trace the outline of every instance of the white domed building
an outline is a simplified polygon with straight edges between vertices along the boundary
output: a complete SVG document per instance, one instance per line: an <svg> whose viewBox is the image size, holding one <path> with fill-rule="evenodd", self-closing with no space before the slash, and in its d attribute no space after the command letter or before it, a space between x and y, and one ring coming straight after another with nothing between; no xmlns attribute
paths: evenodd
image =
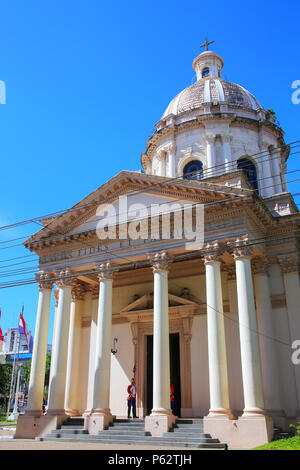
<svg viewBox="0 0 300 470"><path fill-rule="evenodd" d="M19 416L16 437L61 438L60 426L76 417L76 425L81 421L85 437L119 443L112 430L127 414L128 386L134 376L136 384L136 412L143 435L138 442L159 443L152 438L171 439L179 445L186 445L191 436L185 436L186 442L172 439L177 433L168 432L188 419L195 445L214 445L217 440L233 448L251 448L272 440L275 427L286 430L300 419L300 373L298 343L300 339L299 228L299 213L287 186L285 165L290 151L284 140L284 134L271 111L266 111L253 95L240 85L222 79L223 58L207 49L192 62L198 80L177 95L166 108L141 157L143 171L122 171L64 213L45 221L43 228L24 243L26 247L39 256L39 272L36 276L39 290L39 298L27 411ZM51 368L46 411L42 411L44 376L51 299L54 285L55 306ZM170 401L170 384L175 386L175 399Z"/></svg>

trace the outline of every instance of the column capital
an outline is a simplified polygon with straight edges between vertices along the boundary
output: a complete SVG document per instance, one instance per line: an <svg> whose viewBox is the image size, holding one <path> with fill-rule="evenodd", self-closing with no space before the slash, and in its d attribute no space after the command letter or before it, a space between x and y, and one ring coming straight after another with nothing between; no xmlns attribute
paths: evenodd
<svg viewBox="0 0 300 470"><path fill-rule="evenodd" d="M47 289L52 290L53 284L54 283L53 278L53 273L41 271L35 275L36 281L37 281L39 285L39 289Z"/></svg>
<svg viewBox="0 0 300 470"><path fill-rule="evenodd" d="M227 134L223 134L222 137L223 142L226 143L230 143L232 140L232 136Z"/></svg>
<svg viewBox="0 0 300 470"><path fill-rule="evenodd" d="M203 257L204 259L204 264L213 263L219 263L221 262L220 255L221 257L220 248L220 244L217 242L213 242L215 243L208 244L205 246L205 250L207 250L207 253L204 253Z"/></svg>
<svg viewBox="0 0 300 470"><path fill-rule="evenodd" d="M256 257L251 260L252 271L254 275L263 274L264 274L268 275L268 271L270 266L270 263L267 257Z"/></svg>
<svg viewBox="0 0 300 470"><path fill-rule="evenodd" d="M87 292L87 291L84 284L77 279L76 278L72 280L72 288L71 297L73 302L84 300L85 293Z"/></svg>
<svg viewBox="0 0 300 470"><path fill-rule="evenodd" d="M56 271L55 274L56 279L55 281L56 285L60 288L65 287L72 287L72 276L71 278L72 271L68 268L58 271Z"/></svg>
<svg viewBox="0 0 300 470"><path fill-rule="evenodd" d="M113 271L111 263L108 261L109 262L102 263L98 265L95 266L96 271L97 269L98 275L98 280L100 281L109 280L113 280Z"/></svg>
<svg viewBox="0 0 300 470"><path fill-rule="evenodd" d="M239 259L246 258L251 258L251 256L253 249L252 247L248 245L249 243L249 239L248 235L246 235L235 240L227 243L228 247L232 249L232 253L235 261Z"/></svg>
<svg viewBox="0 0 300 470"><path fill-rule="evenodd" d="M161 272L165 271L166 273L168 270L168 266L169 260L166 252L160 252L162 253L157 253L153 256L154 255L150 255L149 258L151 262L153 271L154 273Z"/></svg>
<svg viewBox="0 0 300 470"><path fill-rule="evenodd" d="M206 143L208 143L213 144L215 141L216 136L213 134L206 134L205 137Z"/></svg>
<svg viewBox="0 0 300 470"><path fill-rule="evenodd" d="M167 150L162 149L158 151L156 155L156 157L159 161L163 161L165 159L166 151Z"/></svg>
<svg viewBox="0 0 300 470"><path fill-rule="evenodd" d="M172 142L168 145L167 150L168 152L173 154L176 153L177 148L175 142Z"/></svg>
<svg viewBox="0 0 300 470"><path fill-rule="evenodd" d="M281 255L277 256L278 262L280 266L281 270L283 274L297 272L299 271L299 253L293 253L291 254L285 255Z"/></svg>

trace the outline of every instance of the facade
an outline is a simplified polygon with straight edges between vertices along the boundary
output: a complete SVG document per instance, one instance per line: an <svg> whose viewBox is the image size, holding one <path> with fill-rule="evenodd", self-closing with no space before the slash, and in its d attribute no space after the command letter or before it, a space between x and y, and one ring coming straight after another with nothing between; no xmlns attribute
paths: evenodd
<svg viewBox="0 0 300 470"><path fill-rule="evenodd" d="M26 339L25 334L20 333L19 328L9 328L5 333L3 340L3 344L2 353L8 355L17 354L28 354L31 352L27 343ZM31 332L29 332L29 346L31 342Z"/></svg>
<svg viewBox="0 0 300 470"><path fill-rule="evenodd" d="M175 413L182 417L204 417L204 431L232 446L250 448L272 439L274 425L285 429L300 417L300 369L291 360L293 340L300 339L299 243L297 236L300 218L286 182L286 163L289 153L282 130L252 94L239 85L221 79L223 60L217 53L206 50L192 62L198 81L174 97L159 121L141 157L144 172L122 171L65 213L47 221L42 229L26 241L25 246L39 256L39 296L29 392L28 409L19 418L16 436L34 437L56 427L70 415L84 415L86 428L92 435L107 426L115 416L127 416L127 387L134 374L137 387L137 415L145 418L145 429L158 436L170 428L176 419L170 409L170 382L175 386ZM51 297L54 293L56 301L51 370L46 414L42 413L43 384ZM194 245L187 244L188 229L180 239L177 233L179 218L175 218L183 203L192 208L192 225L200 217L203 230L201 243ZM162 209L157 216L144 209L149 207ZM106 231L98 229L104 216L107 223ZM166 213L170 223L165 234ZM124 213L140 217L126 219Z"/></svg>

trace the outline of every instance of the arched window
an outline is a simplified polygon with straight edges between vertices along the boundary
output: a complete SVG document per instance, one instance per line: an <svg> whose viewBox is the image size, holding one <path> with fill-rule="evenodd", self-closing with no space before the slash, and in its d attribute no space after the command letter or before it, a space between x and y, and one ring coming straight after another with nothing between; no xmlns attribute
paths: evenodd
<svg viewBox="0 0 300 470"><path fill-rule="evenodd" d="M246 158L240 158L237 162L237 168L243 170L247 177L253 189L258 190L258 185L256 168L254 164L250 159Z"/></svg>
<svg viewBox="0 0 300 470"><path fill-rule="evenodd" d="M202 70L202 78L208 77L209 75L209 69L210 68L206 67Z"/></svg>
<svg viewBox="0 0 300 470"><path fill-rule="evenodd" d="M201 161L197 160L192 160L186 164L183 170L183 177L184 179L195 180L199 180L203 178L203 165Z"/></svg>

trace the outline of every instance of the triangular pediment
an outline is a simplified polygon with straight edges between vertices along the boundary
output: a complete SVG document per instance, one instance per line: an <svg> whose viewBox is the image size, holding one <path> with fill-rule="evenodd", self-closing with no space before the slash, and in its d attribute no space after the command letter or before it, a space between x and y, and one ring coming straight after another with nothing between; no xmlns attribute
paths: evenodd
<svg viewBox="0 0 300 470"><path fill-rule="evenodd" d="M136 299L120 311L121 314L133 312L136 312L148 310L153 310L153 293L147 293L142 296ZM182 293L182 297L168 292L168 301L169 307L197 306L198 308L199 304L189 293Z"/></svg>
<svg viewBox="0 0 300 470"><path fill-rule="evenodd" d="M189 203L201 203L205 204L210 202L239 197L244 190L237 188L233 188L229 191L228 186L206 181L193 181L149 175L138 172L134 172L122 171L78 203L62 214L55 217L48 218L45 222L45 226L38 232L29 238L24 244L32 249L31 245L44 239L49 240L50 237L68 236L95 231L98 219L97 214L97 208L105 203L115 205L119 204L120 197L126 196L130 204L143 203L147 208L152 204L175 203L178 201Z"/></svg>

